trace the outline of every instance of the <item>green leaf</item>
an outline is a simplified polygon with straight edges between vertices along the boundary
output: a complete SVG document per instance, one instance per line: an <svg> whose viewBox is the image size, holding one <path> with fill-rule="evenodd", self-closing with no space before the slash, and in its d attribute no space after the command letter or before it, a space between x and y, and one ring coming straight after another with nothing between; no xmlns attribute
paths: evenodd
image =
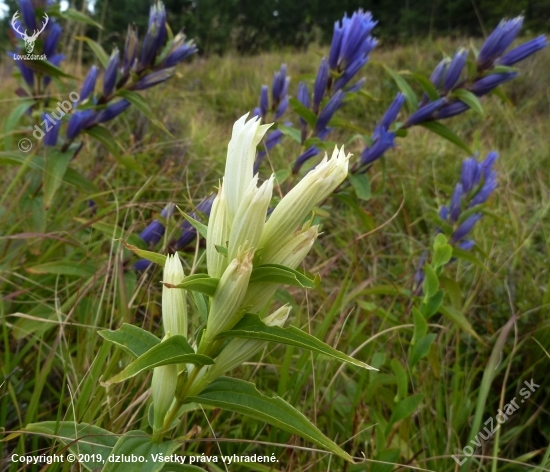
<svg viewBox="0 0 550 472"><path fill-rule="evenodd" d="M281 429L309 440L348 461L353 463L352 457L326 436L301 413L281 398L276 396L271 398L260 393L254 384L246 381L225 377L220 377L213 382L198 395L187 399L190 401L212 406L240 413L270 424Z"/></svg>
<svg viewBox="0 0 550 472"><path fill-rule="evenodd" d="M405 96L409 110L409 111L413 112L418 109L418 101L416 96L414 92L410 86L404 78L400 76L397 72L385 65L382 65L386 71L394 80L396 84L401 91Z"/></svg>
<svg viewBox="0 0 550 472"><path fill-rule="evenodd" d="M423 396L422 394L418 394L406 398L397 403L393 410L392 414L386 428L385 434L388 435L391 431L392 426L397 422L403 420L409 416L418 409Z"/></svg>
<svg viewBox="0 0 550 472"><path fill-rule="evenodd" d="M163 267L164 267L166 260L166 256L153 252L140 249L133 245L126 243L123 239L119 239L123 244L126 248L134 252L138 256L150 261Z"/></svg>
<svg viewBox="0 0 550 472"><path fill-rule="evenodd" d="M432 101L438 100L440 97L439 93L436 88L434 84L429 80L429 78L419 73L412 73L411 75L418 83L429 98L431 102Z"/></svg>
<svg viewBox="0 0 550 472"><path fill-rule="evenodd" d="M60 12L60 16L67 19L72 20L90 25L98 28L103 30L103 27L92 19L79 11L72 8L68 8L68 9Z"/></svg>
<svg viewBox="0 0 550 472"><path fill-rule="evenodd" d="M436 337L436 333L431 333L417 340L416 345L412 346L411 353L409 359L409 363L411 370L418 362L418 361L425 357L428 353L432 344Z"/></svg>
<svg viewBox="0 0 550 472"><path fill-rule="evenodd" d="M90 471L100 468L103 464L108 462L108 458L118 440L118 436L102 428L85 423L76 423L68 421L57 422L55 421L46 421L48 422L32 423L27 425L23 430L30 433L41 434L61 441L64 445L69 447L69 451L73 454L83 454L83 459L86 459L86 455L91 456L98 454L102 457L102 462L96 461L85 460L79 463Z"/></svg>
<svg viewBox="0 0 550 472"><path fill-rule="evenodd" d="M205 323L207 322L208 312L208 306L204 295L200 293L195 291L191 291L192 298L196 306L202 321Z"/></svg>
<svg viewBox="0 0 550 472"><path fill-rule="evenodd" d="M44 203L45 208L49 208L53 201L53 199L63 180L70 161L74 154L72 151L61 152L60 150L46 148L45 161L43 176L43 181Z"/></svg>
<svg viewBox="0 0 550 472"><path fill-rule="evenodd" d="M427 299L434 295L437 291L439 287L439 283L438 278L432 267L426 264L424 268L425 278L423 288L425 294L425 298Z"/></svg>
<svg viewBox="0 0 550 472"><path fill-rule="evenodd" d="M371 197L370 180L366 174L348 174L348 178L355 190L357 197L363 200L369 200Z"/></svg>
<svg viewBox="0 0 550 472"><path fill-rule="evenodd" d="M146 433L138 430L128 432L119 438L112 451L112 456L136 456L138 459L130 464L123 462L107 462L101 472L155 472L159 471L164 467L165 463L159 460L155 460L154 457L171 455L180 444L173 441L165 441L157 443L153 443L150 436ZM143 457L143 462L140 461Z"/></svg>
<svg viewBox="0 0 550 472"><path fill-rule="evenodd" d="M407 372L401 363L397 358L393 358L390 363L396 378L397 388L396 402L406 397L408 389L408 377Z"/></svg>
<svg viewBox="0 0 550 472"><path fill-rule="evenodd" d="M289 103L292 108L300 117L304 119L304 121L313 128L315 128L317 121L317 116L308 108L304 106L301 102L294 98L290 98Z"/></svg>
<svg viewBox="0 0 550 472"><path fill-rule="evenodd" d="M117 330L101 330L97 333L106 340L118 346L131 355L135 357L141 356L161 342L156 336L151 333L136 326L125 323Z"/></svg>
<svg viewBox="0 0 550 472"><path fill-rule="evenodd" d="M185 213L180 208L176 206L176 207L180 213L198 232L205 240L207 237L207 231L208 227Z"/></svg>
<svg viewBox="0 0 550 472"><path fill-rule="evenodd" d="M433 260L432 262L435 268L441 267L445 265L449 262L452 257L452 252L453 252L452 248L449 244L445 244L435 248L434 253Z"/></svg>
<svg viewBox="0 0 550 472"><path fill-rule="evenodd" d="M453 91L451 95L457 98L481 116L484 116L484 112L483 107L478 97L471 92L464 89L460 88Z"/></svg>
<svg viewBox="0 0 550 472"><path fill-rule="evenodd" d="M425 318L427 319L432 316L438 311L441 304L443 300L445 291L439 289L433 296L425 298L422 305L422 311Z"/></svg>
<svg viewBox="0 0 550 472"><path fill-rule="evenodd" d="M213 297L217 289L219 282L219 278L213 278L205 274L196 274L189 276L185 277L183 281L179 284L175 285L164 283L165 286L172 288L184 289L198 292Z"/></svg>
<svg viewBox="0 0 550 472"><path fill-rule="evenodd" d="M162 122L156 118L148 103L142 96L135 92L126 89L122 89L117 92L117 94L125 99L133 105L145 115L152 123L171 137L174 137L166 128Z"/></svg>
<svg viewBox="0 0 550 472"><path fill-rule="evenodd" d="M439 309L440 313L455 323L459 328L475 337L478 341L483 342L479 335L474 330L471 325L462 312L452 307L443 305Z"/></svg>
<svg viewBox="0 0 550 472"><path fill-rule="evenodd" d="M291 138L299 144L301 144L301 134L300 130L297 129L292 127L281 125L276 128L282 133L287 136Z"/></svg>
<svg viewBox="0 0 550 472"><path fill-rule="evenodd" d="M489 273L490 273L490 270L476 257L471 252L460 249L456 247L453 247L453 257L470 262Z"/></svg>
<svg viewBox="0 0 550 472"><path fill-rule="evenodd" d="M104 68L107 68L109 61L109 56L100 44L87 37L83 36L78 36L74 39L86 42L100 62Z"/></svg>
<svg viewBox="0 0 550 472"><path fill-rule="evenodd" d="M292 326L285 328L274 326L268 326L255 314L245 314L233 329L220 333L217 338L233 337L253 339L290 345L320 353L350 364L370 370L378 370L333 348L317 338L297 328Z"/></svg>
<svg viewBox="0 0 550 472"><path fill-rule="evenodd" d="M33 274L53 274L91 278L95 273L96 269L90 261L85 261L90 265L86 265L83 261L53 261L33 266L26 268L26 271Z"/></svg>
<svg viewBox="0 0 550 472"><path fill-rule="evenodd" d="M24 99L17 105L5 120L3 129L4 133L4 149L9 150L11 149L12 141L12 133L16 128L21 118L26 112L30 107L34 105L35 101L31 99Z"/></svg>
<svg viewBox="0 0 550 472"><path fill-rule="evenodd" d="M285 266L277 264L265 264L253 269L251 274L250 283L273 283L289 285L307 288L314 288L315 286L314 280L295 270Z"/></svg>
<svg viewBox="0 0 550 472"><path fill-rule="evenodd" d="M91 128L83 130L83 132L100 141L119 163L132 170L144 175L144 171L135 160L133 156L129 154L120 155L121 146L108 130L100 125L97 125Z"/></svg>
<svg viewBox="0 0 550 472"><path fill-rule="evenodd" d="M421 312L415 307L412 309L414 329L413 336L411 343L412 345L416 344L417 340L425 336L427 332L427 323L425 318Z"/></svg>
<svg viewBox="0 0 550 472"><path fill-rule="evenodd" d="M450 129L444 125L438 122L434 121L429 121L420 124L420 125L434 133L437 134L452 143L464 150L469 154L473 154L473 152L469 146L457 135Z"/></svg>
<svg viewBox="0 0 550 472"><path fill-rule="evenodd" d="M23 61L25 65L34 71L38 72L53 78L60 77L68 78L72 79L76 79L76 77L66 73L63 70L51 63L46 60L32 60L30 61Z"/></svg>
<svg viewBox="0 0 550 472"><path fill-rule="evenodd" d="M188 343L185 337L181 335L174 335L156 345L137 358L118 374L102 384L105 386L121 382L138 374L145 370L164 365L184 363L188 363L196 365L210 365L214 363L212 359L204 355L196 354L192 347Z"/></svg>

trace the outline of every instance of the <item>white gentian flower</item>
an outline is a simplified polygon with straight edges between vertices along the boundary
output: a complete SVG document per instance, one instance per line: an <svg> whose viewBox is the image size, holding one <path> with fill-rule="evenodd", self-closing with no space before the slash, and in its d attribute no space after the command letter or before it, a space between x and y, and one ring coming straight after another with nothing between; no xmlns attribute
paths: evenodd
<svg viewBox="0 0 550 472"><path fill-rule="evenodd" d="M154 419L154 423L153 427L155 431L161 431L166 414L172 403L176 390L178 373L176 364L171 364L153 368L153 372L151 390L153 405Z"/></svg>
<svg viewBox="0 0 550 472"><path fill-rule="evenodd" d="M267 210L272 197L274 176L273 174L269 180L265 181L258 189L257 185L258 175L253 178L240 204L231 228L229 239L228 254L228 259L231 260L235 258L239 247L248 241L248 246L252 251L256 250L263 233L267 214Z"/></svg>
<svg viewBox="0 0 550 472"><path fill-rule="evenodd" d="M271 125L260 125L261 120L260 117L254 117L246 123L248 113L236 121L234 125L231 139L229 143L224 178L224 191L226 196L229 219L230 224L232 224L240 204L253 176L253 168L257 146Z"/></svg>
<svg viewBox="0 0 550 472"><path fill-rule="evenodd" d="M237 323L244 313L241 313L240 308L248 286L252 269L253 251L249 250L241 250L235 259L232 260L224 272L221 278L211 303L206 330L202 338L199 348L199 352L205 352L214 339L216 335L223 331L229 330Z"/></svg>
<svg viewBox="0 0 550 472"><path fill-rule="evenodd" d="M229 226L225 194L221 185L213 203L208 224L206 246L207 269L209 277L220 278L228 264L228 260L227 255L220 252L215 246L227 247L229 236Z"/></svg>
<svg viewBox="0 0 550 472"><path fill-rule="evenodd" d="M267 251L276 250L299 226L314 206L322 202L343 182L347 175L350 154L346 155L342 146L341 150L335 149L330 160L326 157L296 185L279 203L267 221L259 247L263 247Z"/></svg>
<svg viewBox="0 0 550 472"><path fill-rule="evenodd" d="M187 336L187 315L186 290L174 288L169 288L163 285L162 292L162 317L165 334ZM184 278L184 269L177 253L172 255L167 256L163 274L163 282L175 285L180 284Z"/></svg>

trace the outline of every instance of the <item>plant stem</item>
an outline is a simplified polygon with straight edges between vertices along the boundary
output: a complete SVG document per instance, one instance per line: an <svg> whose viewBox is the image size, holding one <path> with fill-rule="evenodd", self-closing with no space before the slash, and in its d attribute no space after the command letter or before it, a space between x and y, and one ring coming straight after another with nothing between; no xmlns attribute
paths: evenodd
<svg viewBox="0 0 550 472"><path fill-rule="evenodd" d="M172 405L165 418L161 429L153 432L152 442L157 443L162 442L164 435L170 428L172 423L176 418L180 408L185 402L179 398L184 398L186 394L196 378L202 367L196 367L187 380L180 391L176 391L176 396L175 401Z"/></svg>

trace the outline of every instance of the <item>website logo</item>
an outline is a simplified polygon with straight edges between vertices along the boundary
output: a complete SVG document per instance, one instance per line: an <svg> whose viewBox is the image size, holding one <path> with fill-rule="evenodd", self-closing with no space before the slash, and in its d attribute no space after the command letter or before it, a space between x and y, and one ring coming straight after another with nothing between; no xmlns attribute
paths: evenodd
<svg viewBox="0 0 550 472"><path fill-rule="evenodd" d="M44 20L42 24L42 28L39 30L35 30L31 37L27 35L27 29L23 32L20 31L17 23L19 11L16 11L12 18L11 24L15 31L20 34L25 43L25 48L28 54L33 53L34 46L39 34L43 32L47 24L49 19L48 15L44 12Z"/></svg>

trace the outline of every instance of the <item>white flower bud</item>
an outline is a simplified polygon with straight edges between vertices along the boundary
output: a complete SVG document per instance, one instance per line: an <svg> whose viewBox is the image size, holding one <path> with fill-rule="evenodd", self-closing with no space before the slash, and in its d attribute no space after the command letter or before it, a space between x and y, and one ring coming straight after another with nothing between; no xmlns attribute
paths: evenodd
<svg viewBox="0 0 550 472"><path fill-rule="evenodd" d="M244 246L245 241L251 251L256 250L264 229L267 213L267 209L272 197L274 176L272 175L269 180L265 181L258 189L257 184L258 177L256 176L252 179L248 188L240 204L231 227L228 249L228 259L231 260L235 258L239 247Z"/></svg>
<svg viewBox="0 0 550 472"><path fill-rule="evenodd" d="M308 223L304 228L291 237L278 248L269 247L262 254L262 264L268 264L268 263L284 265L293 269L297 268L309 252L311 248L318 236L318 226L309 227Z"/></svg>
<svg viewBox="0 0 550 472"><path fill-rule="evenodd" d="M153 372L151 388L154 416L154 430L158 431L162 430L164 420L174 398L177 384L177 366L172 364L153 368Z"/></svg>
<svg viewBox="0 0 550 472"><path fill-rule="evenodd" d="M187 316L186 291L182 289L163 287L162 292L162 315L164 330L166 334L187 336ZM163 282L175 285L180 284L184 278L184 272L182 264L177 254L167 256L163 274Z"/></svg>
<svg viewBox="0 0 550 472"><path fill-rule="evenodd" d="M273 264L280 264L295 269L299 266L309 252L311 248L318 236L318 226L309 227L305 224L304 228L297 233L278 249L266 251L262 256L262 264L272 263ZM279 285L274 283L254 283L249 286L242 305L247 308L250 312L255 313L261 309L265 304L269 302Z"/></svg>
<svg viewBox="0 0 550 472"><path fill-rule="evenodd" d="M231 370L239 366L252 357L264 347L266 343L265 341L249 339L233 338L225 347L215 359L215 364L207 367L200 372L188 393L189 396L197 395L210 383L218 377ZM291 308L290 306L285 305L273 313L262 320L266 325L282 327L288 318Z"/></svg>
<svg viewBox="0 0 550 472"><path fill-rule="evenodd" d="M220 278L228 264L228 260L227 255L220 253L216 247L217 246L227 247L229 236L229 227L225 195L223 191L223 187L220 186L218 193L213 203L209 219L207 233L206 249L207 269L210 277Z"/></svg>
<svg viewBox="0 0 550 472"><path fill-rule="evenodd" d="M224 178L224 190L227 200L227 206L230 224L233 222L239 206L253 176L253 168L256 152L256 147L259 143L268 129L271 125L260 125L260 118L255 117L247 122L248 113L236 121L234 125L231 139L229 143Z"/></svg>
<svg viewBox="0 0 550 472"><path fill-rule="evenodd" d="M252 269L253 251L240 252L231 262L221 277L220 281L211 303L206 330L201 341L201 345L207 346L214 338L219 333L230 329L237 323L244 313L241 313L240 308L247 289Z"/></svg>
<svg viewBox="0 0 550 472"><path fill-rule="evenodd" d="M261 241L259 246L268 250L272 250L281 246L281 242L286 240L304 220L313 207L327 198L343 181L347 177L349 154L346 155L342 146L341 150L336 149L329 161L326 156L315 169L311 170L279 203L267 221Z"/></svg>

